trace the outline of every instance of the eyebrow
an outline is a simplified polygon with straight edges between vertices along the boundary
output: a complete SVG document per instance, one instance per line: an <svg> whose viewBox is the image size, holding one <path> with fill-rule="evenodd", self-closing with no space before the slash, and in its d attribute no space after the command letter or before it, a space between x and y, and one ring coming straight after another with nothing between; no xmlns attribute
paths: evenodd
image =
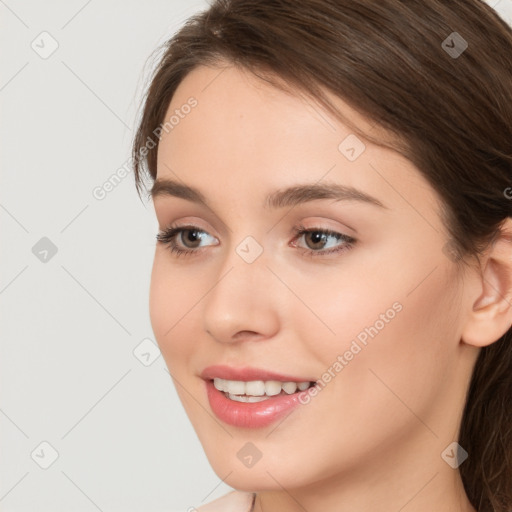
<svg viewBox="0 0 512 512"><path fill-rule="evenodd" d="M274 209L288 207L293 207L303 203L321 199L333 199L334 201L347 200L354 200L374 205L383 208L387 208L381 201L370 195L351 186L347 186L332 182L326 182L321 184L317 183L293 185L289 187L276 190L267 196L265 200L264 207ZM160 178L155 180L149 194L153 199L160 196L169 196L180 198L200 204L211 209L204 195L197 189L174 180L164 178Z"/></svg>

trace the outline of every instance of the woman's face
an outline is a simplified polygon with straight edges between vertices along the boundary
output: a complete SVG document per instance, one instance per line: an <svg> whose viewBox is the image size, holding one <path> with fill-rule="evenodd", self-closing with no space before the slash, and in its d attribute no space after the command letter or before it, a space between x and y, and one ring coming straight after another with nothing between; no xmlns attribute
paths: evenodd
<svg viewBox="0 0 512 512"><path fill-rule="evenodd" d="M160 229L170 226L189 228L173 238L176 248L193 252L176 255L165 242L157 242L150 291L150 315L154 333L185 409L215 471L230 486L244 490L300 487L333 479L347 471L351 476L381 469L389 476L399 461L421 470L446 466L440 455L455 435L473 356L459 340L466 308L455 266L444 247L448 237L439 217L437 195L411 163L393 151L367 143L366 147L343 125L313 103L285 93L233 67L221 70L201 66L186 76L175 93L164 120L172 119L159 144L157 180L170 180L199 191L206 204L155 189L154 203ZM251 403L228 399L209 382L217 375L235 381L317 381L317 390L292 395L276 387L279 396ZM330 194L294 192L277 196L277 191L298 187L326 187ZM372 125L338 99L341 110L364 129ZM254 372L226 374L214 369L204 378L203 370L215 364ZM230 383L232 394L243 393L244 383ZM262 386L259 382L245 391L257 395ZM297 228L310 231L297 236Z"/></svg>

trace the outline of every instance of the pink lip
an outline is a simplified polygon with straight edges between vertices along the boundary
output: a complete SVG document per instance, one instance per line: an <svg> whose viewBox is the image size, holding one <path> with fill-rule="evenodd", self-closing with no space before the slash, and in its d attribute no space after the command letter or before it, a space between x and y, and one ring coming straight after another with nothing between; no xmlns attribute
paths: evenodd
<svg viewBox="0 0 512 512"><path fill-rule="evenodd" d="M206 391L210 406L215 415L224 422L237 427L252 428L259 428L267 426L276 421L302 403L299 399L308 394L308 390L303 391L288 395L277 395L266 400L254 403L233 401L225 396L224 393L215 388L212 380L206 380Z"/></svg>
<svg viewBox="0 0 512 512"><path fill-rule="evenodd" d="M262 369L249 367L237 368L224 365L213 365L204 369L200 375L204 380L210 380L216 377L221 379L243 381L255 381L260 380L265 381L274 380L282 382L313 382L317 379L297 376L284 375Z"/></svg>
<svg viewBox="0 0 512 512"><path fill-rule="evenodd" d="M276 421L304 402L304 397L308 394L308 390L300 391L289 395L285 394L280 394L260 402L238 402L230 399L214 387L213 378L219 378L229 380L246 381L253 381L260 380L265 381L274 380L282 382L314 382L315 379L280 374L265 370L251 367L237 368L221 365L214 365L206 368L201 372L201 376L206 382L206 393L212 410L219 419L233 426L248 428L259 428L267 426Z"/></svg>

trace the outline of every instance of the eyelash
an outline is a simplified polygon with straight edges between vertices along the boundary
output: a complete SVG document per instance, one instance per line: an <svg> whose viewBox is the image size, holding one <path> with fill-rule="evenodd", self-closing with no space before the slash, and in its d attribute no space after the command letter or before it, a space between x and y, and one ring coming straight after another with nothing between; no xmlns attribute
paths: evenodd
<svg viewBox="0 0 512 512"><path fill-rule="evenodd" d="M356 239L347 235L330 230L317 228L307 229L302 225L292 228L295 234L294 241L305 234L314 233L319 233L323 235L335 237L338 241L346 242L344 244L333 249L317 251L309 249L299 248L306 256L313 257L324 256L328 254L339 253L349 250L355 245ZM176 235L185 231L196 231L202 233L206 233L206 231L200 229L196 226L189 225L185 226L170 226L164 230L159 232L156 236L157 241L169 247L170 252L175 254L178 257L183 255L185 256L194 253L200 252L200 249L182 249L178 247L175 241Z"/></svg>

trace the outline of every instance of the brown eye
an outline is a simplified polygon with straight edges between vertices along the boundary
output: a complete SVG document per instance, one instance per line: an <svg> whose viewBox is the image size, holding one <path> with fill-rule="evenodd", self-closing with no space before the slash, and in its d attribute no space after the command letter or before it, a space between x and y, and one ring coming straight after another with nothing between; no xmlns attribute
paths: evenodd
<svg viewBox="0 0 512 512"><path fill-rule="evenodd" d="M306 248L302 247L305 251L305 253L311 256L319 256L346 250L350 249L355 244L356 239L347 235L330 230L315 228L307 229L303 225L293 229L296 233L295 240L299 240L304 237ZM329 239L334 240L334 243L330 243Z"/></svg>
<svg viewBox="0 0 512 512"><path fill-rule="evenodd" d="M179 237L183 243L187 248L193 248L191 249L197 248L201 241L203 237L198 233L204 233L196 229L183 229L178 233Z"/></svg>
<svg viewBox="0 0 512 512"><path fill-rule="evenodd" d="M314 249L323 249L323 245L325 244L328 237L325 233L318 231L310 231L305 234L306 245L307 244L309 248ZM311 244L306 241L310 240Z"/></svg>
<svg viewBox="0 0 512 512"><path fill-rule="evenodd" d="M165 245L169 246L171 252L177 255L199 252L203 248L199 245L201 241L209 236L212 237L207 232L194 226L171 227L157 233L156 239Z"/></svg>

